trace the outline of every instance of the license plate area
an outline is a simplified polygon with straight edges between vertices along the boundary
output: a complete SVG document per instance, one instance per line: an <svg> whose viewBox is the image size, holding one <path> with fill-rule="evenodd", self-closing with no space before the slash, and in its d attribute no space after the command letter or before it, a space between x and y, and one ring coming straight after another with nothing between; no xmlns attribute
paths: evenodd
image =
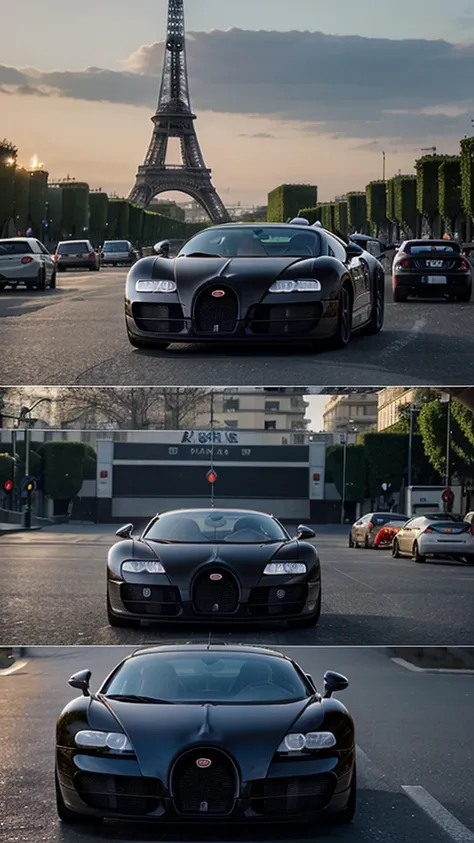
<svg viewBox="0 0 474 843"><path fill-rule="evenodd" d="M438 276L423 276L422 283L430 285L447 285L447 277L440 275Z"/></svg>

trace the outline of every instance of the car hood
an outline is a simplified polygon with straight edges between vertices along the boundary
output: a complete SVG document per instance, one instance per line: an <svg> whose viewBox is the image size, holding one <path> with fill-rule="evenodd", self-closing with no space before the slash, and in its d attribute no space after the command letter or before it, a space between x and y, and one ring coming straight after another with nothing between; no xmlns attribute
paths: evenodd
<svg viewBox="0 0 474 843"><path fill-rule="evenodd" d="M170 768L177 754L187 748L216 746L225 749L232 755L239 767L244 781L265 777L279 743L305 709L312 708L311 727L316 730L322 723L324 716L323 704L308 699L284 704L240 705L179 705L130 703L109 699L103 702L92 702L90 720L92 726L94 706L105 705L112 713L129 738L135 750L142 775L167 781Z"/></svg>

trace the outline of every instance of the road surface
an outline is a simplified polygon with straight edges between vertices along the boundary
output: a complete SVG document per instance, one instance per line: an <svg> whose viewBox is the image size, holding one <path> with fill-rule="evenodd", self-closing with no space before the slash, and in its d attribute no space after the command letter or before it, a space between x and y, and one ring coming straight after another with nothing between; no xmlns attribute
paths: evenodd
<svg viewBox="0 0 474 843"><path fill-rule="evenodd" d="M474 801L471 794L474 769L472 713L474 702L474 677L415 674L392 662L384 650L366 649L285 648L320 685L325 669L335 669L349 676L350 688L340 696L355 718L358 750L358 810L354 824L345 828L317 829L311 833L297 826L250 835L248 830L229 836L234 841L323 841L329 838L336 843L405 843L418 840L424 843L474 843ZM92 689L131 649L123 648L40 649L19 671L0 677L0 764L1 774L0 805L0 831L8 843L100 843L115 841L160 841L212 843L227 839L222 831L160 830L133 825L109 823L81 831L60 825L55 815L53 778L55 721L63 706L78 693L66 683L71 674L86 667L92 670Z"/></svg>
<svg viewBox="0 0 474 843"><path fill-rule="evenodd" d="M457 645L474 643L474 567L441 560L419 565L408 559L393 560L389 551L349 550L344 527L317 527L316 543L322 560L323 594L322 614L318 627L311 629L290 629L284 624L232 628L216 626L214 634L220 638L277 644L392 645ZM208 634L205 626L142 624L140 630L111 628L107 623L105 597L105 566L108 549L115 540L116 525L79 526L70 524L32 533L21 533L0 537L0 642L10 645L141 644L148 642L202 638Z"/></svg>
<svg viewBox="0 0 474 843"><path fill-rule="evenodd" d="M387 276L387 303L385 329L376 337L358 336L345 351L315 352L299 345L292 348L254 346L243 349L220 345L172 345L168 351L138 351L129 346L124 327L123 300L126 269L107 268L99 273L73 272L58 275L58 289L44 293L7 290L0 294L0 327L2 339L2 360L0 372L0 385L100 385L219 386L304 385L313 386L464 385L472 380L474 302L468 304L422 301L396 305L391 301L390 280Z"/></svg>

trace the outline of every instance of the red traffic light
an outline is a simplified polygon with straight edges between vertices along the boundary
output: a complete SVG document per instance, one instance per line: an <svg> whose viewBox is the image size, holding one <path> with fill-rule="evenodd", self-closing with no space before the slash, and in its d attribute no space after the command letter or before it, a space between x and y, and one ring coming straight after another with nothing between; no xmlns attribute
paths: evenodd
<svg viewBox="0 0 474 843"><path fill-rule="evenodd" d="M3 489L5 493L11 493L13 489L13 481L10 479L8 479L4 481L3 485Z"/></svg>
<svg viewBox="0 0 474 843"><path fill-rule="evenodd" d="M209 483L213 484L215 483L217 479L217 475L215 471L211 469L212 470L209 470L206 476Z"/></svg>

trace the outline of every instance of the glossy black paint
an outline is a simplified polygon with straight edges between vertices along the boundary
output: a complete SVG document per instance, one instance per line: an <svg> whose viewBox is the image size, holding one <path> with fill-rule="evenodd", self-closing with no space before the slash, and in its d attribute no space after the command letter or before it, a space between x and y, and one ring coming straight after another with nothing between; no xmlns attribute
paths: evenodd
<svg viewBox="0 0 474 843"><path fill-rule="evenodd" d="M326 254L318 258L298 257L231 258L181 257L170 260L163 256L145 258L136 263L127 276L125 299L125 315L128 334L138 347L161 345L165 346L171 342L291 342L332 340L337 336L341 294L344 284L350 292L353 331L373 327L378 295L383 312L383 286L378 292L376 272L384 272L379 262L353 244L354 253L341 260L332 256L326 232L319 230ZM202 291L215 287L223 288L227 295L236 296L236 319L233 329L205 331L200 329L195 311L197 301ZM320 281L322 288L320 292L277 294L267 292L276 279L313 278ZM164 294L136 292L137 280L165 280L177 282L177 292ZM157 316L144 317L142 306L165 306L168 317L160 316L160 329L149 330ZM284 315L289 307L302 305L297 314ZM301 227L285 225L281 228L301 234ZM274 308L280 308L277 315Z"/></svg>
<svg viewBox="0 0 474 843"><path fill-rule="evenodd" d="M107 567L107 595L109 622L114 620L113 616L123 621L124 626L127 621L152 620L161 623L191 622L195 624L226 623L224 624L266 622L288 620L307 622L318 620L321 604L321 567L317 550L313 544L294 538L273 544L199 544L185 543L165 544L149 540L143 535L125 539L113 545L108 554ZM228 613L204 613L196 611L193 599L193 584L201 571L209 574L230 572L236 579L239 587L239 600L235 611ZM143 588L171 586L177 590L179 611L168 616L162 609L141 611L139 605L131 607L124 598L124 591L127 585ZM264 608L259 615L252 601L263 592L256 590L287 589L293 586L304 586L307 595L299 601L297 611L293 603L289 603L287 610L271 615ZM159 560L166 570L164 574L122 572L123 562L134 559L145 560ZM270 562L282 562L298 561L306 563L307 571L303 574L263 575L264 568ZM242 515L251 514L246 510L242 510ZM130 531L131 524L125 530Z"/></svg>
<svg viewBox="0 0 474 843"><path fill-rule="evenodd" d="M171 786L172 767L184 751L198 749L204 757L215 749L223 751L235 767L238 785L234 807L230 815L217 820L228 822L256 822L281 820L306 821L319 813L343 813L354 796L355 778L355 749L354 722L342 702L313 693L314 684L305 680L308 690L307 699L283 704L246 705L192 704L155 705L126 702L105 698L109 677L92 698L80 697L71 701L60 714L56 730L56 772L62 803L68 812L81 815L135 819L137 815L109 805L104 809L89 806L83 800L79 785L81 774L131 777L138 787L141 782L151 783L160 799L139 817L149 821L178 822L190 821L177 812ZM310 802L300 814L282 806L275 816L265 818L256 810L250 794L269 782L297 777L329 776L334 780L330 790L316 811ZM334 748L310 753L299 753L290 758L276 754L277 748L288 732L331 731L338 741ZM125 732L133 747L133 752L125 755L107 750L82 749L75 745L74 736L82 729ZM211 645L211 652L261 653L267 657L289 661L302 679L305 675L299 666L286 656L263 648L219 645ZM140 659L141 655L156 652L210 650L203 645L170 645L139 651L125 660ZM212 818L202 814L193 817L192 822L209 822ZM120 670L122 662L111 675Z"/></svg>

